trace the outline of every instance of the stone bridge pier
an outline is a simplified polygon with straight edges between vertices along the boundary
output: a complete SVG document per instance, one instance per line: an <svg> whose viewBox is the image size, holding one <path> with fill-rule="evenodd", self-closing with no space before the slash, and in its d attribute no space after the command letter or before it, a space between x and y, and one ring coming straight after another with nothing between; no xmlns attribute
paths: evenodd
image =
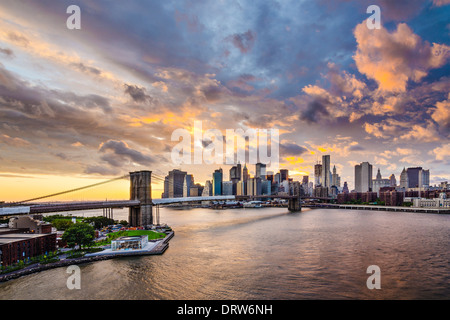
<svg viewBox="0 0 450 320"><path fill-rule="evenodd" d="M291 197L293 198L289 198L288 203L288 210L292 212L297 212L301 211L301 198L299 197Z"/></svg>
<svg viewBox="0 0 450 320"><path fill-rule="evenodd" d="M140 206L130 207L129 210L129 225L135 227L140 226L144 226L153 224L152 202L151 189L151 171L140 171L136 172L130 172L130 200L140 200Z"/></svg>

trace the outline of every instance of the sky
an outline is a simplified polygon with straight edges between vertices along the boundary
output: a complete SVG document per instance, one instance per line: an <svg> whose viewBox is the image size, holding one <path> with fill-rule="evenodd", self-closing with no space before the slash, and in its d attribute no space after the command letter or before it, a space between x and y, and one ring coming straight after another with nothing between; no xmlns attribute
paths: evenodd
<svg viewBox="0 0 450 320"><path fill-rule="evenodd" d="M331 165L351 189L354 185L354 165L367 161L386 178L395 173L398 182L403 168L419 166L430 170L431 185L450 180L450 0L410 1L367 0L309 1L295 0L263 1L201 0L169 1L50 1L0 0L0 201L16 201L86 185L120 176L132 171L149 170L162 177L175 167L193 174L196 182L203 184L212 178L212 172L222 166L227 180L229 164L175 164L170 155L179 141L172 141L172 133L179 128L193 132L194 121L201 121L203 130L216 129L225 135L226 129L279 129L280 167L288 169L295 181L308 174L313 182L314 166L325 155L331 155ZM128 181L120 181L106 190L94 190L83 197L104 198L128 198ZM381 29L369 29L365 21L373 14L365 12L370 5L378 5L381 11ZM66 11L71 4L80 7L80 29L68 29L66 21L72 15ZM161 196L162 184L155 181L152 192L157 199ZM249 165L250 174L255 174L254 165Z"/></svg>

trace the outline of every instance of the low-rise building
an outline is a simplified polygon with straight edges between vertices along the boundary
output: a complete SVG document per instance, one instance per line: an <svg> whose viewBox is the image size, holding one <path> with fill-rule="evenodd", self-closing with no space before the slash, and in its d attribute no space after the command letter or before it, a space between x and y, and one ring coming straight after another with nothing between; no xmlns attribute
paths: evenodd
<svg viewBox="0 0 450 320"><path fill-rule="evenodd" d="M51 224L44 221L37 219L40 217L24 216L18 216L16 217L10 218L9 225L9 229L20 229L24 231L39 234L46 234L52 232L52 228Z"/></svg>
<svg viewBox="0 0 450 320"><path fill-rule="evenodd" d="M413 199L413 206L416 207L423 207L444 208L450 208L450 199L447 198L445 193L441 193L439 197L439 198L428 199L424 198L417 198Z"/></svg>
<svg viewBox="0 0 450 320"><path fill-rule="evenodd" d="M56 233L45 234L17 233L12 233L2 234L0 231L0 260L1 266L6 266L38 256L47 254L56 250Z"/></svg>
<svg viewBox="0 0 450 320"><path fill-rule="evenodd" d="M11 218L9 222L8 227L0 228L0 266L6 266L38 256L47 254L56 250L56 242L57 237L56 233L52 233L52 226L50 224L38 219L40 217L32 216L21 216Z"/></svg>
<svg viewBox="0 0 450 320"><path fill-rule="evenodd" d="M146 247L148 243L148 235L143 235L141 236L125 236L111 241L111 249L112 251L123 250L138 250L142 249Z"/></svg>

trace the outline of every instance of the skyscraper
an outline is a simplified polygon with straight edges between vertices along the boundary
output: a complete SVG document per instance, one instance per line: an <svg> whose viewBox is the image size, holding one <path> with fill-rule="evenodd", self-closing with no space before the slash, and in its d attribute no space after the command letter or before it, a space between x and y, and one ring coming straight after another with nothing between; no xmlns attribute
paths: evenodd
<svg viewBox="0 0 450 320"><path fill-rule="evenodd" d="M408 176L405 168L404 167L402 173L401 171L400 180L400 188L402 188L407 189L408 187Z"/></svg>
<svg viewBox="0 0 450 320"><path fill-rule="evenodd" d="M212 185L210 180L207 180L205 183L205 185L203 189L202 196L206 197L207 196L212 196L213 194Z"/></svg>
<svg viewBox="0 0 450 320"><path fill-rule="evenodd" d="M280 169L280 182L282 182L289 179L289 173L288 169Z"/></svg>
<svg viewBox="0 0 450 320"><path fill-rule="evenodd" d="M323 185L322 184L322 164L319 164L319 163L314 166L314 176L315 180L314 185L317 186Z"/></svg>
<svg viewBox="0 0 450 320"><path fill-rule="evenodd" d="M355 165L355 191L360 192L367 192L372 191L373 186L372 181L372 166L369 162L364 162L358 165Z"/></svg>
<svg viewBox="0 0 450 320"><path fill-rule="evenodd" d="M232 167L229 172L230 176L230 181L237 182L241 180L241 165L238 163L237 165Z"/></svg>
<svg viewBox="0 0 450 320"><path fill-rule="evenodd" d="M185 177L187 174L187 172L182 171L175 169L171 171L170 171L168 175L165 180L165 190L167 185L167 195L166 193L166 189L164 193L166 197L171 198L183 197L183 188Z"/></svg>
<svg viewBox="0 0 450 320"><path fill-rule="evenodd" d="M185 177L183 185L183 197L190 197L190 190L193 185L194 187L194 180L193 175L189 174L188 173Z"/></svg>
<svg viewBox="0 0 450 320"><path fill-rule="evenodd" d="M274 181L274 176L273 171L267 171L266 178L268 180L272 182Z"/></svg>
<svg viewBox="0 0 450 320"><path fill-rule="evenodd" d="M335 186L340 188L340 177L338 173L337 175L336 169L335 165L334 167L333 165L333 170L331 182L331 186Z"/></svg>
<svg viewBox="0 0 450 320"><path fill-rule="evenodd" d="M331 174L330 167L330 155L323 155L322 158L322 172L323 186L329 188L331 187L331 183L330 178Z"/></svg>
<svg viewBox="0 0 450 320"><path fill-rule="evenodd" d="M222 184L222 195L233 195L233 182L231 181L223 181Z"/></svg>
<svg viewBox="0 0 450 320"><path fill-rule="evenodd" d="M162 195L162 198L168 198L169 196L169 178L170 177L166 176L164 182L164 191Z"/></svg>
<svg viewBox="0 0 450 320"><path fill-rule="evenodd" d="M255 167L255 178L259 178L264 179L266 178L266 164L261 163L257 163Z"/></svg>
<svg viewBox="0 0 450 320"><path fill-rule="evenodd" d="M389 177L390 182L390 186L392 187L396 187L397 182L396 181L395 175L394 174L390 174L392 175Z"/></svg>
<svg viewBox="0 0 450 320"><path fill-rule="evenodd" d="M419 188L425 188L425 189L429 187L429 182L430 174L429 170L427 170L421 169L419 173Z"/></svg>
<svg viewBox="0 0 450 320"><path fill-rule="evenodd" d="M249 178L248 170L246 166L246 165L245 163L243 170L243 172L242 177L244 182L248 180Z"/></svg>
<svg viewBox="0 0 450 320"><path fill-rule="evenodd" d="M422 167L411 167L413 168L408 168L406 171L408 179L408 188L418 188L420 187L419 182L419 175L422 170Z"/></svg>
<svg viewBox="0 0 450 320"><path fill-rule="evenodd" d="M349 190L347 182L345 180L342 192L345 193L349 193Z"/></svg>
<svg viewBox="0 0 450 320"><path fill-rule="evenodd" d="M373 185L372 190L373 192L377 192L378 196L380 195L379 192L381 188L390 186L391 182L389 179L383 179L379 168L378 169L376 179L373 180L372 185Z"/></svg>
<svg viewBox="0 0 450 320"><path fill-rule="evenodd" d="M302 179L302 184L306 184L306 186L309 182L309 176L303 176Z"/></svg>
<svg viewBox="0 0 450 320"><path fill-rule="evenodd" d="M216 196L222 195L222 189L223 175L223 171L222 169L218 169L214 171L213 176L213 184L212 182L213 190L213 195Z"/></svg>

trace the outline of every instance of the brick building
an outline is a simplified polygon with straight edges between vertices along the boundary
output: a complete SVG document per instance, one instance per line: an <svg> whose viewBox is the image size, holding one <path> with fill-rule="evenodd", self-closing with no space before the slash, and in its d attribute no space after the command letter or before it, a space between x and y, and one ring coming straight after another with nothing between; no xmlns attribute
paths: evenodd
<svg viewBox="0 0 450 320"><path fill-rule="evenodd" d="M404 199L403 192L393 191L387 191L381 192L380 190L380 200L384 202L386 206L402 206Z"/></svg>
<svg viewBox="0 0 450 320"><path fill-rule="evenodd" d="M56 250L56 233L44 234L26 234L14 233L2 234L0 233L0 259L1 266L7 266L18 262L21 260L27 260L30 258L41 255L47 254Z"/></svg>
<svg viewBox="0 0 450 320"><path fill-rule="evenodd" d="M0 228L0 266L7 266L24 260L28 260L33 257L47 254L56 250L56 243L57 237L56 233L52 233L52 225L30 216L21 216L19 217L10 218L9 228Z"/></svg>

